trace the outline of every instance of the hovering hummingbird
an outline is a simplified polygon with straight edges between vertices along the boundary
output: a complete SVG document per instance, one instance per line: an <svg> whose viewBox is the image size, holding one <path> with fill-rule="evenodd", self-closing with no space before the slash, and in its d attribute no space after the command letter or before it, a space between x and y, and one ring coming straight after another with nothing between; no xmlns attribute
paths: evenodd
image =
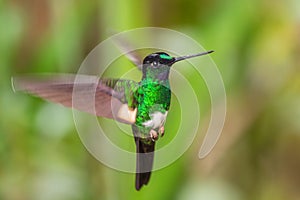
<svg viewBox="0 0 300 200"><path fill-rule="evenodd" d="M209 51L201 53L178 57L172 57L168 54L163 52L152 53L144 58L141 66L142 74L142 78L140 82L136 82L132 80L120 79L100 78L95 76L79 75L61 75L53 76L47 79L40 77L29 76L17 77L13 79L14 90L26 92L53 102L62 104L67 107L70 107L102 117L111 118L124 123L131 124L136 147L137 158L136 159L136 173L135 186L136 190L140 190L143 185L147 185L149 181L153 164L155 145L158 138L163 136L165 132L164 126L170 105L171 97L171 92L169 80L169 74L171 66L176 62L195 57L212 53L214 51ZM85 91L94 86L95 106L87 105L85 102L72 104L72 95L74 87L83 100L86 95L91 95ZM131 54L126 56L137 66L137 57ZM112 104L111 100L115 100L118 104ZM86 81L79 81L81 79Z"/></svg>

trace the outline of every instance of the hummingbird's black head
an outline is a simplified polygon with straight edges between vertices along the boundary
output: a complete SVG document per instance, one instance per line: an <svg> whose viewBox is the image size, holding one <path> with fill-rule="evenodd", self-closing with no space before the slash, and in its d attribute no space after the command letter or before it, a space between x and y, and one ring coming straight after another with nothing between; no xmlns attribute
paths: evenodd
<svg viewBox="0 0 300 200"><path fill-rule="evenodd" d="M151 77L154 79L163 80L168 79L169 72L170 68L170 66L174 63L175 59L168 54L163 52L155 52L157 53L153 53L144 58L143 63L143 76L146 77Z"/></svg>
<svg viewBox="0 0 300 200"><path fill-rule="evenodd" d="M153 53L144 58L143 63L143 77L150 77L153 79L163 80L168 79L170 68L174 63L191 58L209 54L213 52L215 52L211 50L211 51L204 52L191 55L182 56L178 57L172 57L166 53L164 52L159 52Z"/></svg>
<svg viewBox="0 0 300 200"><path fill-rule="evenodd" d="M144 64L149 64L153 67L159 67L161 65L169 65L169 66L173 64L175 60L176 59L172 57L168 54L164 52L155 52L157 53L153 53L144 58L143 63Z"/></svg>

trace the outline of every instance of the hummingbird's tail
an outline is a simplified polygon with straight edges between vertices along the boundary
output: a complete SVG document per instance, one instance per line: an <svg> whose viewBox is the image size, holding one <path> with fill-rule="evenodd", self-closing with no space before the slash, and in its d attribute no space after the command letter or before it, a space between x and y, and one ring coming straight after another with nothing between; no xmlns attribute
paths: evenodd
<svg viewBox="0 0 300 200"><path fill-rule="evenodd" d="M139 138L135 136L136 148L137 155L136 166L136 180L135 184L136 190L140 190L140 188L148 183L151 175L151 172L153 165L154 152L155 142L145 143Z"/></svg>

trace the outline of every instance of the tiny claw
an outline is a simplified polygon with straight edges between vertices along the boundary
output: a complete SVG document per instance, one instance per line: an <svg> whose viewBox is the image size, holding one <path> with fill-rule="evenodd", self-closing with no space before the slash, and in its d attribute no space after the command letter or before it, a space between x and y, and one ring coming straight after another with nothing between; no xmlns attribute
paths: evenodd
<svg viewBox="0 0 300 200"><path fill-rule="evenodd" d="M156 131L152 129L150 131L150 136L152 140L152 141L156 141L158 139L158 135Z"/></svg>
<svg viewBox="0 0 300 200"><path fill-rule="evenodd" d="M158 131L162 138L164 136L164 132L165 132L164 126L162 126L158 129L160 130Z"/></svg>

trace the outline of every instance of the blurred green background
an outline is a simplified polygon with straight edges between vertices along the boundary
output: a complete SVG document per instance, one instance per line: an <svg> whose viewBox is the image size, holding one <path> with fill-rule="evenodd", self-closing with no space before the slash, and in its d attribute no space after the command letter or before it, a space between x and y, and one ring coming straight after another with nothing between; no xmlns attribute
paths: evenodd
<svg viewBox="0 0 300 200"><path fill-rule="evenodd" d="M84 200L95 199L161 199L192 200L205 199L220 200L251 199L300 199L300 40L300 2L296 0L236 0L230 1L178 0L126 1L120 0L78 1L0 0L0 7L0 199L11 200L80 199ZM75 73L86 55L100 42L108 37L107 30L112 29L121 31L144 26L155 26L169 28L185 33L195 39L207 49L213 49L217 52L212 55L224 79L227 95L227 117L224 130L215 148L207 158L199 161L197 154L203 137L201 133L186 153L172 165L153 173L149 184L137 193L134 189L134 175L116 171L105 166L92 157L80 142L73 123L71 110L24 94L13 93L10 81L11 76L24 73L39 73L44 72ZM205 128L209 119L209 103L204 104L201 126Z"/></svg>

